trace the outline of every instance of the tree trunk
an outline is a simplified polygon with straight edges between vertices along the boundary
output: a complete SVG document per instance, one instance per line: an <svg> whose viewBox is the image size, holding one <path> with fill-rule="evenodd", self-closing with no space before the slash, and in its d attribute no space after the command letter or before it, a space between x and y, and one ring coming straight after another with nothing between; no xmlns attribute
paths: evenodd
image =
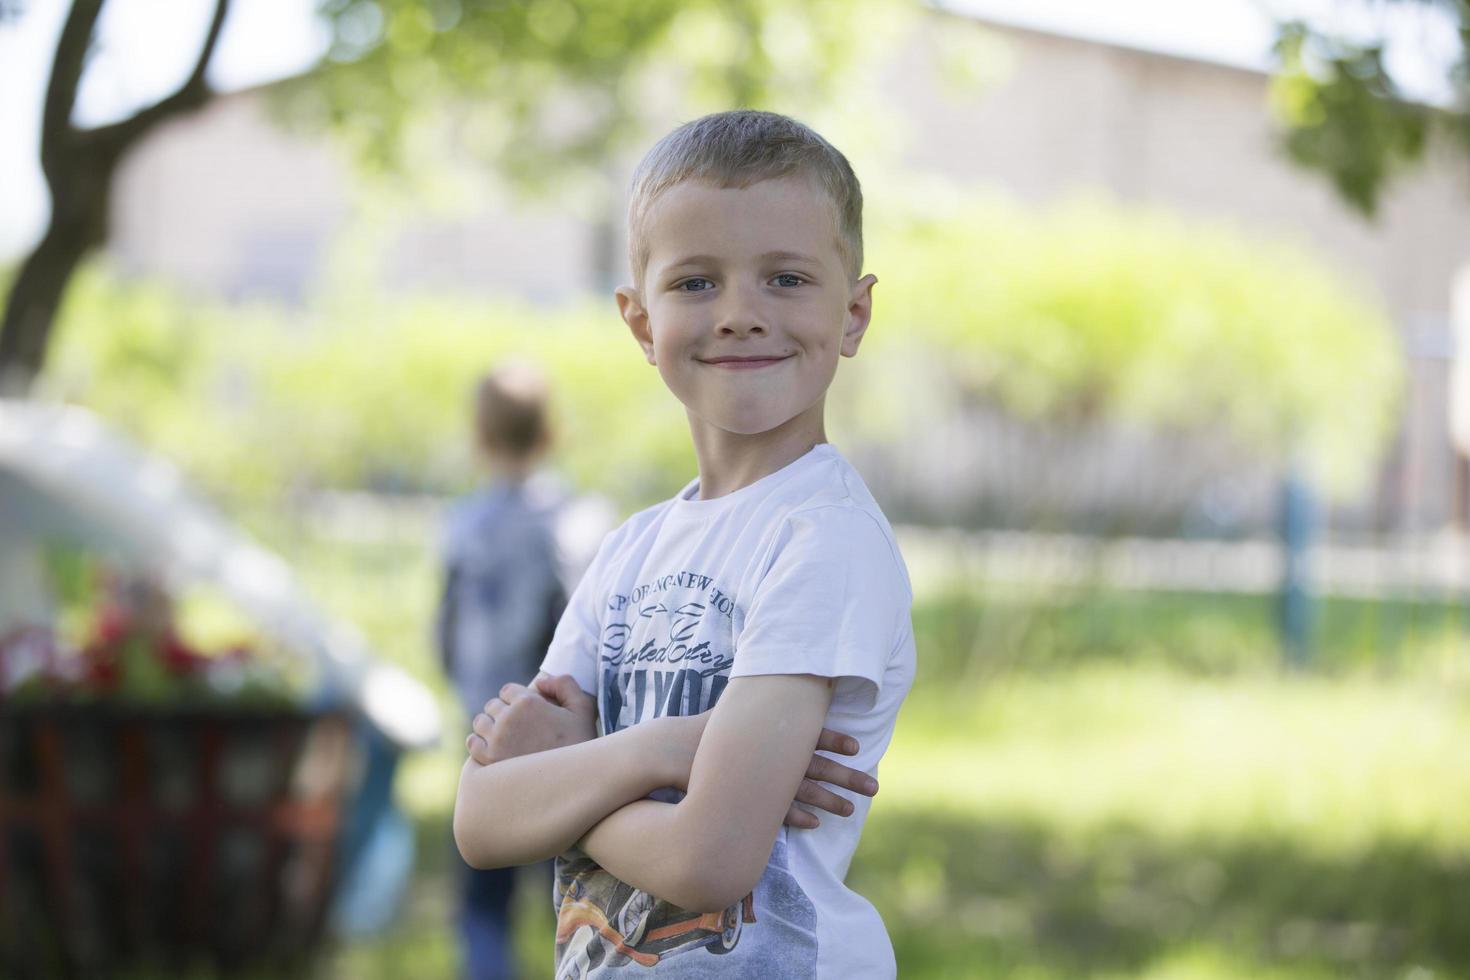
<svg viewBox="0 0 1470 980"><path fill-rule="evenodd" d="M204 79L232 0L215 0L215 10L192 73L173 94L119 122L91 130L77 130L70 120L94 28L106 0L73 0L53 61L42 119L41 160L51 193L52 213L47 232L23 264L11 288L0 325L0 396L25 395L42 367L57 313L69 281L85 254L105 241L113 174L121 157L163 120L199 108L213 95Z"/></svg>
<svg viewBox="0 0 1470 980"><path fill-rule="evenodd" d="M0 396L20 396L25 394L41 367L64 290L68 281L90 246L85 235L53 223L34 251L27 257L13 282L0 328Z"/></svg>
<svg viewBox="0 0 1470 980"><path fill-rule="evenodd" d="M100 146L65 156L65 169L55 168L51 174L53 206L47 232L23 263L12 286L0 326L0 396L23 396L40 371L67 283L86 253L105 242L110 206L110 191L117 160L115 154Z"/></svg>

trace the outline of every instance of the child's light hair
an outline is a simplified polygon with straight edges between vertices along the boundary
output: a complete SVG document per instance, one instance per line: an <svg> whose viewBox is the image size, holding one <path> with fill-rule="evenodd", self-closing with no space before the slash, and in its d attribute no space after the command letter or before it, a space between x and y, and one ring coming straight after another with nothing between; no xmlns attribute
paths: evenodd
<svg viewBox="0 0 1470 980"><path fill-rule="evenodd" d="M518 359L507 359L479 379L475 387L474 409L475 431L479 446L485 452L518 460L531 458L545 445L549 437L548 413L549 389L544 375L534 363Z"/></svg>
<svg viewBox="0 0 1470 980"><path fill-rule="evenodd" d="M859 182L845 156L813 130L791 118L775 113L752 110L734 110L704 116L678 127L658 142L645 156L634 173L628 217L629 259L634 280L641 284L650 254L646 224L652 204L665 190L688 180L704 181L720 188L743 188L765 180L794 176L811 177L827 194L834 208L838 250L850 279L856 282L862 271L862 196Z"/></svg>

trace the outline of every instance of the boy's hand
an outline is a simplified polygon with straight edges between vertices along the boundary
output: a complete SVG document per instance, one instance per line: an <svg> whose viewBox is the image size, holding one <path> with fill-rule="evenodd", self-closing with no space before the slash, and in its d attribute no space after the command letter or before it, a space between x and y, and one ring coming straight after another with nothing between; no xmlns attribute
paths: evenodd
<svg viewBox="0 0 1470 980"><path fill-rule="evenodd" d="M590 740L595 734L596 700L581 691L569 675L557 677L539 677L533 689L519 684L505 684L499 695L486 703L484 712L476 715L465 744L472 759L480 765L489 765L506 759Z"/></svg>
<svg viewBox="0 0 1470 980"><path fill-rule="evenodd" d="M821 783L838 786L865 796L874 796L878 789L877 781L863 771L853 769L824 756L814 754L805 776L783 822L788 826L799 829L814 829L820 822L816 815L798 804L803 803L840 816L849 816L853 811L853 805L846 799L822 787ZM816 748L820 750L851 756L859 750L858 741L852 737L823 727Z"/></svg>

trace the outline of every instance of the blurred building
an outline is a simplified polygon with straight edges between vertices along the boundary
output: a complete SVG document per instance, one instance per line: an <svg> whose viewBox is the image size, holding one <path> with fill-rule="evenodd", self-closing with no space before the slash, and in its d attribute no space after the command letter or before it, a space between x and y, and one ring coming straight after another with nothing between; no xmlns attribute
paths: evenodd
<svg viewBox="0 0 1470 980"><path fill-rule="evenodd" d="M1443 151L1385 195L1377 222L1367 223L1342 205L1324 179L1295 170L1277 152L1267 103L1268 75L1257 71L993 23L984 24L1008 49L1009 73L982 91L957 89L940 78L933 46L939 33L983 26L959 15L931 13L911 44L893 58L884 87L913 129L905 164L915 170L999 185L1028 201L1045 202L1079 189L1102 188L1121 199L1171 208L1187 216L1231 220L1249 234L1295 238L1337 266L1346 277L1377 292L1399 329L1412 377L1403 425L1372 498L1343 512L1349 526L1413 532L1442 527L1457 517L1466 487L1445 423L1450 351L1449 296L1454 270L1470 258L1470 164ZM227 297L302 298L354 214L347 163L328 142L288 135L270 123L258 91L222 97L201 114L171 124L133 154L120 174L110 249L123 268ZM390 288L440 287L553 302L583 291L602 290L625 267L614 215L592 223L546 205L518 205L492 192L475 208L416 216L396 227L383 249L379 280ZM1255 473L1231 507L1253 526L1269 520L1271 480ZM1125 469L1110 477L1124 497L1140 486L1138 456L1103 455ZM1161 479L1178 468L1176 446L1154 450Z"/></svg>

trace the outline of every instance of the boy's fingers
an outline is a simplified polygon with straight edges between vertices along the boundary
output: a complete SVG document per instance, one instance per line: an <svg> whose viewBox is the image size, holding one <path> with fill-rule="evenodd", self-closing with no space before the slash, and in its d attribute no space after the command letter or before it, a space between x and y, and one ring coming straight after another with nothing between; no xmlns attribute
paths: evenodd
<svg viewBox="0 0 1470 980"><path fill-rule="evenodd" d="M815 829L819 824L819 820L815 815L793 803L789 808L786 816L783 822L788 826L800 829Z"/></svg>
<svg viewBox="0 0 1470 980"><path fill-rule="evenodd" d="M553 682L560 704L566 705L571 703L575 698L586 697L574 677L570 675L558 675Z"/></svg>
<svg viewBox="0 0 1470 980"><path fill-rule="evenodd" d="M874 796L878 790L878 785L876 780L863 771L854 769L822 756L814 755L806 773L808 779L842 787L867 796Z"/></svg>
<svg viewBox="0 0 1470 980"><path fill-rule="evenodd" d="M499 693L499 699L508 704L519 697L532 693L526 686L514 682L503 685Z"/></svg>
<svg viewBox="0 0 1470 980"><path fill-rule="evenodd" d="M535 683L537 690L555 703L564 707L576 696L582 693L580 687L571 675L564 674L551 677L542 677L537 679Z"/></svg>
<svg viewBox="0 0 1470 980"><path fill-rule="evenodd" d="M853 806L849 801L826 789L810 779L804 779L799 787L794 801L810 805L840 816L849 816L853 811Z"/></svg>
<svg viewBox="0 0 1470 980"><path fill-rule="evenodd" d="M826 751L849 755L855 754L859 747L857 740L843 733L829 729L822 728L816 748L820 751Z"/></svg>
<svg viewBox="0 0 1470 980"><path fill-rule="evenodd" d="M492 718L482 713L475 716L471 724L472 732L484 738L488 739L493 730L494 722Z"/></svg>
<svg viewBox="0 0 1470 980"><path fill-rule="evenodd" d="M492 765L494 761L490 753L488 745L483 738L475 734L467 736L466 746L471 758L481 765Z"/></svg>
<svg viewBox="0 0 1470 980"><path fill-rule="evenodd" d="M498 698L494 698L486 703L483 713L493 719L497 717L507 709L507 703Z"/></svg>

